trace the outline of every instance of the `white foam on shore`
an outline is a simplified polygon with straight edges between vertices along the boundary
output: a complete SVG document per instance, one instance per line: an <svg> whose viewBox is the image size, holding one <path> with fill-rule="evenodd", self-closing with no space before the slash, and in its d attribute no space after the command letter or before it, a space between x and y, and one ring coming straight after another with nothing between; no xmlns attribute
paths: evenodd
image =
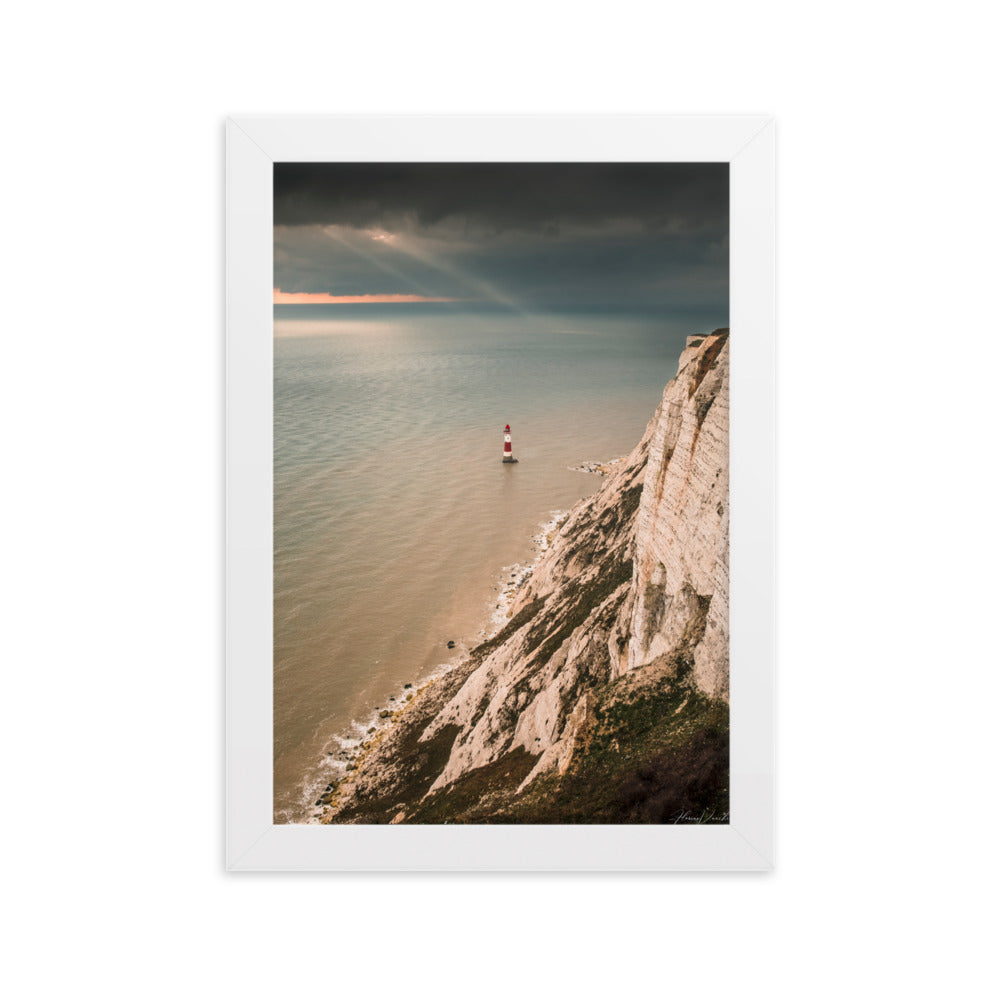
<svg viewBox="0 0 1000 1000"><path fill-rule="evenodd" d="M353 720L345 730L333 735L326 744L324 754L320 759L315 772L304 779L300 801L302 812L308 814L308 818L296 822L318 825L327 807L314 804L329 790L330 785L336 786L351 775L347 766L395 723L395 713L408 707L421 691L462 662L469 650L456 648L454 657L449 661L439 664L417 682L411 682L408 689L404 684L382 704L376 706L368 716ZM389 711L391 716L380 718L381 711Z"/></svg>
<svg viewBox="0 0 1000 1000"><path fill-rule="evenodd" d="M544 554L551 546L551 540L557 530L565 521L568 516L568 511L556 510L550 512L550 519L540 525L540 530L530 539L536 554L529 564L513 564L502 568L496 587L498 598L492 601L487 624L479 633L480 641L485 641L497 633L507 622L518 593L531 577L538 563Z"/></svg>

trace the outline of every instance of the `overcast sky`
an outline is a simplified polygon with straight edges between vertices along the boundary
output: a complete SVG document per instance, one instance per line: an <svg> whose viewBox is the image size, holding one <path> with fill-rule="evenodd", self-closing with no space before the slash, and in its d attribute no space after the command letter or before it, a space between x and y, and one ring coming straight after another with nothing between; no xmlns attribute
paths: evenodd
<svg viewBox="0 0 1000 1000"><path fill-rule="evenodd" d="M728 319L728 164L281 164L274 166L275 302L464 300L473 303L497 303L524 311L580 306L706 312Z"/></svg>

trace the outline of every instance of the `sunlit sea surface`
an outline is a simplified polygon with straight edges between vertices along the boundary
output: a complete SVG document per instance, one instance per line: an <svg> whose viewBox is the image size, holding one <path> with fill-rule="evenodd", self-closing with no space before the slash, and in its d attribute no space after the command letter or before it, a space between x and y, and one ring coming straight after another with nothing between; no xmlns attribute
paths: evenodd
<svg viewBox="0 0 1000 1000"><path fill-rule="evenodd" d="M496 606L498 581L509 578L509 566L530 561L538 525L600 487L598 476L569 470L582 462L624 456L637 443L675 369L686 336L721 324L670 321L669 317L475 315L413 307L365 314L366 306L342 315L336 306L322 314L279 310L274 322L274 821L308 822L321 789L339 774L338 750L360 735L408 682L416 684L475 645ZM503 428L511 427L516 465L502 465Z"/></svg>

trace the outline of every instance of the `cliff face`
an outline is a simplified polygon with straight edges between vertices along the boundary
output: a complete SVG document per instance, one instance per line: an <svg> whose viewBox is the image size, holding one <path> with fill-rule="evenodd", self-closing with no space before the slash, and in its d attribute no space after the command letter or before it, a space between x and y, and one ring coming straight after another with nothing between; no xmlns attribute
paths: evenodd
<svg viewBox="0 0 1000 1000"><path fill-rule="evenodd" d="M725 821L728 808L728 385L729 357L728 330L689 340L678 369L641 441L598 492L573 509L521 592L503 629L473 652L469 660L425 690L363 748L347 781L327 797L325 822L560 822Z"/></svg>
<svg viewBox="0 0 1000 1000"><path fill-rule="evenodd" d="M706 694L729 699L729 661L729 346L727 333L705 338L690 338L679 362L678 376L668 385L651 429L648 458L636 526L636 570L633 581L635 605L631 620L628 656L628 669L641 668L685 644L685 632L703 632L700 639L690 645L695 684Z"/></svg>

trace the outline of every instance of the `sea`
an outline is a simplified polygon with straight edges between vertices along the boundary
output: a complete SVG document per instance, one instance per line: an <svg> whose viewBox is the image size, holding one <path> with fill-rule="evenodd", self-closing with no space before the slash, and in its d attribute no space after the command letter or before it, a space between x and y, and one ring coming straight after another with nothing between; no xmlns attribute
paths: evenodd
<svg viewBox="0 0 1000 1000"><path fill-rule="evenodd" d="M637 444L673 374L686 337L726 324L725 317L672 316L667 312L566 311L530 314L443 304L274 308L274 624L273 779L275 823L308 823L317 820L316 798L343 773L345 752L409 692L452 665L496 626L501 588L534 559L540 527L601 486L600 476L575 470L580 464L623 457ZM502 464L504 427L509 423L516 464Z"/></svg>

